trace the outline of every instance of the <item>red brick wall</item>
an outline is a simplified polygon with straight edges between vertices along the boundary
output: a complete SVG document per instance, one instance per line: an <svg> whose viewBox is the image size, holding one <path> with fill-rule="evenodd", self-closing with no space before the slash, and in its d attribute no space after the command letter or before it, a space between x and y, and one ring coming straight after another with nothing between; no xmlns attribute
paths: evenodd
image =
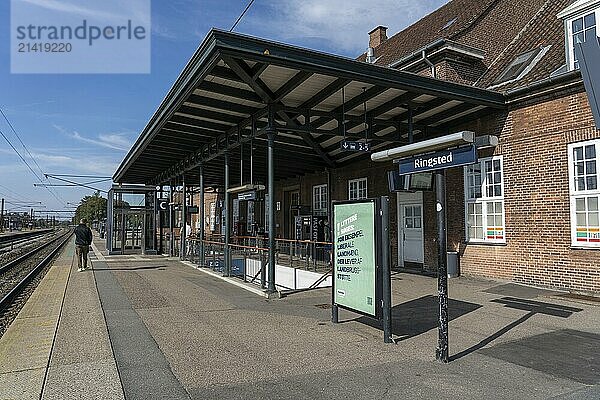
<svg viewBox="0 0 600 400"><path fill-rule="evenodd" d="M505 189L506 245L462 244L461 249L461 270L463 274L504 279L526 284L582 292L600 292L600 250L571 249L567 148L568 143L600 138L600 132L595 129L585 93L576 93L510 110L507 118L500 117L496 120L502 124L495 130L501 141L494 154L503 154ZM449 187L455 187L455 193L449 193L449 245L464 237L464 203L462 189L462 169L449 172ZM489 118L486 123L479 121L479 126L493 126ZM493 133L493 131L477 130L478 133Z"/></svg>

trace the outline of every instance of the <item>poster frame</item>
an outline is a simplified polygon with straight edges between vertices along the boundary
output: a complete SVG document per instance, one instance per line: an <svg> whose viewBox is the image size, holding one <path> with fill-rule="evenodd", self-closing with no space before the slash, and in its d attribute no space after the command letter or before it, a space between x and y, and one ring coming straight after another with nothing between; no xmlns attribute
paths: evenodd
<svg viewBox="0 0 600 400"><path fill-rule="evenodd" d="M381 246L382 240L381 198L369 198L358 200L332 201L332 208L333 212L331 225L332 233L332 263L332 306L337 307L371 318L381 321L383 318L383 257ZM334 231L335 227L335 218L336 206L341 205L348 205L351 204L374 204L374 219L373 224L374 234L374 246L375 252L374 257L376 265L374 269L375 277L375 314L370 314L335 302L336 280L336 255L337 255Z"/></svg>

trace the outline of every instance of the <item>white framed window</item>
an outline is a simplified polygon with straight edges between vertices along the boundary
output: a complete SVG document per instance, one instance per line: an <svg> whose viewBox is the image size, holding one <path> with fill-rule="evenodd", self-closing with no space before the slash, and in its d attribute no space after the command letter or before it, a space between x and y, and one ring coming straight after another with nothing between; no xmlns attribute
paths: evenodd
<svg viewBox="0 0 600 400"><path fill-rule="evenodd" d="M348 181L348 200L356 200L365 199L368 197L367 190L367 178L361 178Z"/></svg>
<svg viewBox="0 0 600 400"><path fill-rule="evenodd" d="M467 242L498 243L506 243L505 230L504 191L503 160L502 155L489 158L481 159L475 164L465 167L465 224Z"/></svg>
<svg viewBox="0 0 600 400"><path fill-rule="evenodd" d="M569 68L571 70L579 69L579 63L576 57L574 49L575 44L584 42L592 38L597 38L597 27L596 29L597 22L600 18L600 9L596 10L588 11L582 15L579 15L570 19L566 20L566 30L568 48Z"/></svg>
<svg viewBox="0 0 600 400"><path fill-rule="evenodd" d="M327 215L328 207L328 195L327 184L313 186L313 214L318 215Z"/></svg>
<svg viewBox="0 0 600 400"><path fill-rule="evenodd" d="M600 159L600 139L585 142L568 144L570 207L571 233L571 242L573 246L582 247L600 248L600 212L599 208L600 198L599 182L600 178L598 170Z"/></svg>

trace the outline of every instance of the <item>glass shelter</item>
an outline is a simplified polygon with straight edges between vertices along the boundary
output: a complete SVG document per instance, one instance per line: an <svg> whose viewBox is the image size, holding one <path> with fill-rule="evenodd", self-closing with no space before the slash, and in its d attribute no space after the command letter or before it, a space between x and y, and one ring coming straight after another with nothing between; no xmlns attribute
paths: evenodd
<svg viewBox="0 0 600 400"><path fill-rule="evenodd" d="M113 185L108 195L107 229L106 244L109 254L156 254L155 222L156 208L156 192L154 186L134 185Z"/></svg>

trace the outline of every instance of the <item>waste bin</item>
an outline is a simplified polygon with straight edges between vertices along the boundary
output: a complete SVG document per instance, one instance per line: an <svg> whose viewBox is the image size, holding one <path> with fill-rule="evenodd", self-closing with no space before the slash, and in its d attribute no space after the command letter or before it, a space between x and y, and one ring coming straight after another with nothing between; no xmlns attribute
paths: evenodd
<svg viewBox="0 0 600 400"><path fill-rule="evenodd" d="M447 252L447 273L449 278L459 277L459 275L458 252L453 251L451 252Z"/></svg>

